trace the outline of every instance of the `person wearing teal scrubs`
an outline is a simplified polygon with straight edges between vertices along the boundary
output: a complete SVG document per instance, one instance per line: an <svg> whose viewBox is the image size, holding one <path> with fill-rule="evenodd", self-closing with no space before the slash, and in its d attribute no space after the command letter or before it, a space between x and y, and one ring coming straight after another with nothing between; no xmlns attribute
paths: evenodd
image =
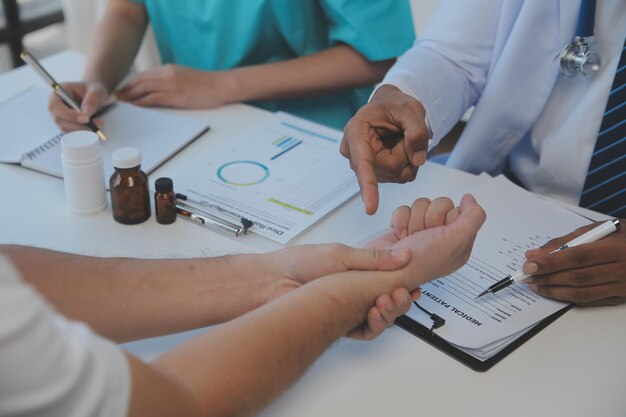
<svg viewBox="0 0 626 417"><path fill-rule="evenodd" d="M51 98L51 110L58 125L65 130L83 128L84 121L102 105L127 72L136 54L147 25L152 24L163 66L142 73L117 92L118 98L141 106L165 106L183 108L209 108L235 102L247 102L272 111L284 111L340 129L367 99L374 83L380 80L397 57L412 45L414 37L409 1L404 0L215 0L174 2L170 0L110 0L103 18L97 26L83 82L67 85L77 99L82 99L81 113L72 112L55 97Z"/></svg>

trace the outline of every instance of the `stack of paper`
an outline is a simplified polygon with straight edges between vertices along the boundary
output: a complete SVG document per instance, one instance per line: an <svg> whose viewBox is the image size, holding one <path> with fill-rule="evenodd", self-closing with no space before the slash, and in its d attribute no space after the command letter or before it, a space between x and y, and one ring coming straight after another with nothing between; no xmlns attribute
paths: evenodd
<svg viewBox="0 0 626 417"><path fill-rule="evenodd" d="M589 222L585 219L561 207L544 200L516 186L503 177L483 179L473 188L465 191L473 194L487 213L487 219L476 240L471 257L467 263L455 273L422 286L422 295L418 302L424 308L444 318L447 324L433 332L454 347L480 360L486 360L499 352L547 317L566 307L566 304L538 296L521 283L515 284L494 294L475 299L477 295L492 284L512 273L521 269L525 259L525 251L542 245L552 238L562 236ZM432 322L427 315L415 307L408 313L409 317L429 328Z"/></svg>

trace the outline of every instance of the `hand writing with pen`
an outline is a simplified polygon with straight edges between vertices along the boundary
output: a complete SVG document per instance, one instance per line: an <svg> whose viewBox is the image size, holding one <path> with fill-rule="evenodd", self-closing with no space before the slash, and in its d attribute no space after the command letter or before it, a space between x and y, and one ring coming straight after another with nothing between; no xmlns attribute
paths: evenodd
<svg viewBox="0 0 626 417"><path fill-rule="evenodd" d="M541 247L526 252L527 259L523 268L524 272L533 275L524 281L532 291L544 296L573 303L583 306L612 305L623 303L626 299L626 233L624 226L626 220L621 219L622 227L616 232L597 241L583 244L552 253L557 248L597 226L598 223L582 227L564 236L551 240Z"/></svg>

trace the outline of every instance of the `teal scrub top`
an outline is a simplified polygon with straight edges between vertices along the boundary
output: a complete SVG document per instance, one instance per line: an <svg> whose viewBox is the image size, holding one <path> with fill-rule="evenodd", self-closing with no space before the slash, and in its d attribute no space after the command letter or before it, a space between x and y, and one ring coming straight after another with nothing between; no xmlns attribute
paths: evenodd
<svg viewBox="0 0 626 417"><path fill-rule="evenodd" d="M286 60L315 53L340 43L348 44L370 60L375 61L398 57L412 45L414 36L409 0L140 0L130 0L144 5L153 28L163 64L172 63L204 70L225 70L238 67ZM310 98L274 101L257 101L249 103L272 111L284 111L340 129L367 100L373 87L368 87Z"/></svg>

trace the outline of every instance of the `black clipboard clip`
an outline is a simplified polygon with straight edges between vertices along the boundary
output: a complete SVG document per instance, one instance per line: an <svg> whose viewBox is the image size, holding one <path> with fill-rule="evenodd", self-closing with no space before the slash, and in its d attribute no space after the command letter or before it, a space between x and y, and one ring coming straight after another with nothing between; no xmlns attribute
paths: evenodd
<svg viewBox="0 0 626 417"><path fill-rule="evenodd" d="M406 315L401 316L396 319L395 324L409 333L417 337L473 370L479 372L485 372L510 354L546 327L571 309L573 305L570 304L540 321L491 357L483 360L477 358L463 351L456 346L450 343L435 333L432 328L426 326Z"/></svg>

